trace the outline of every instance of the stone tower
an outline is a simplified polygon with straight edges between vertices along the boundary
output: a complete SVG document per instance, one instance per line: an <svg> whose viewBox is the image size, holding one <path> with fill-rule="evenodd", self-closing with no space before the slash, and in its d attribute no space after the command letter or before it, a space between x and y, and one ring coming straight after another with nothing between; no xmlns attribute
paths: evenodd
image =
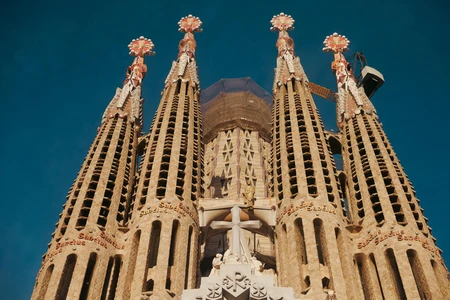
<svg viewBox="0 0 450 300"><path fill-rule="evenodd" d="M277 258L277 269L281 286L293 286L297 296L305 294L314 299L320 299L324 294L324 290L339 291L339 295L344 295L350 290L351 280L344 278L345 270L351 268L351 258L345 248L347 248L345 227L347 223L343 198L336 171L335 164L325 133L322 121L314 103L308 84L308 79L294 50L294 40L288 36L288 30L293 29L294 20L283 13L272 18L272 30L280 31L277 43L278 55L273 88L274 104L272 117L273 127L273 164L274 192L277 202L276 236Z"/></svg>
<svg viewBox="0 0 450 300"><path fill-rule="evenodd" d="M146 296L157 299L165 299L179 296L182 290L196 286L198 259L198 243L199 229L196 205L200 191L201 166L203 153L201 138L202 134L202 125L199 98L199 83L195 58L196 44L193 33L201 31L201 21L190 14L179 22L181 32L185 32L184 38L180 41L178 59L174 61L166 80L162 98L146 140L142 158L140 164L136 190L130 209L133 215L129 235L132 240L128 261L124 266L128 274L124 281L126 285L120 299L137 299L142 296Z"/></svg>
<svg viewBox="0 0 450 300"><path fill-rule="evenodd" d="M324 40L324 51L334 52L334 60L331 67L336 76L338 88L337 121L341 135L342 151L346 181L345 191L348 200L352 226L350 232L357 243L354 255L355 268L354 273L359 275L360 279L355 281L359 291L358 298L373 299L446 299L450 298L447 272L429 226L417 199L415 191L383 130L374 106L366 95L362 86L358 88L350 66L342 53L348 49L349 39L335 33Z"/></svg>
<svg viewBox="0 0 450 300"><path fill-rule="evenodd" d="M43 263L38 275L32 299L112 299L115 295L125 244L119 241L128 229L130 204L137 158L137 146L142 124L141 82L147 70L143 56L152 54L153 42L142 37L129 43L130 55L136 56L132 65L128 68L122 89L118 88L114 97L106 109L96 137L82 165L79 173L69 192L47 252L43 257Z"/></svg>
<svg viewBox="0 0 450 300"><path fill-rule="evenodd" d="M378 120L377 114L363 87L358 87L350 67L342 54L348 47L348 39L337 34L326 37L324 50L335 53L332 68L338 83L336 114L339 134L325 130L311 93L313 89L294 50L294 42L287 32L293 29L294 18L282 13L271 18L272 30L278 31L276 68L272 96L249 78L221 80L200 93L195 56L196 44L193 33L201 31L201 21L191 15L180 19L179 26L185 37L180 41L178 59L172 63L149 133L141 137L142 113L141 84L146 71L144 56L153 54L153 42L142 37L129 43L130 52L135 58L127 72L125 81L106 109L93 144L70 191L37 278L31 299L122 299L283 300L308 299L449 299L450 295L448 273L415 193ZM342 155L344 168L337 171L334 155Z"/></svg>

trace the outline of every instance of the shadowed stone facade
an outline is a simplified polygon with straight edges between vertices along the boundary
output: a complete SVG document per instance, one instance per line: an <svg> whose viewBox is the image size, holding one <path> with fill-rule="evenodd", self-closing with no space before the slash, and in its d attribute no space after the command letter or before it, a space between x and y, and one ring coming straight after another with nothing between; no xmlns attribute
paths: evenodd
<svg viewBox="0 0 450 300"><path fill-rule="evenodd" d="M333 70L338 81L337 110L338 133L326 132L312 97L308 79L294 50L294 42L287 31L293 29L293 18L281 13L272 19L273 30L278 31L276 66L272 97L249 78L224 80L200 93L195 56L196 44L193 33L200 31L201 20L190 15L179 22L184 38L180 41L178 58L173 63L166 80L160 103L148 134L141 136L142 118L141 83L147 70L143 56L152 54L153 42L142 37L128 45L135 59L128 69L123 87L119 88L105 111L96 137L71 188L37 278L31 299L240 299L321 299L450 299L448 273L413 188L383 130L374 107L362 88L358 88L342 54L347 39L336 34L327 37L325 49L334 52ZM336 169L334 155L342 155L344 170Z"/></svg>

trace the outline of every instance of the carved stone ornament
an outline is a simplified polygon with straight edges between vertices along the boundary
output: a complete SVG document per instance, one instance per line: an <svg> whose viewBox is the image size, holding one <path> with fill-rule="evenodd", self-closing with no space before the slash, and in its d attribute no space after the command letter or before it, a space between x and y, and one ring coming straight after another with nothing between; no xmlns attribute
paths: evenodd
<svg viewBox="0 0 450 300"><path fill-rule="evenodd" d="M324 46L323 51L328 52L336 52L334 53L340 52L344 52L348 51L348 46L350 42L346 37L345 35L340 35L336 33L334 33L331 35L326 37L324 41Z"/></svg>
<svg viewBox="0 0 450 300"><path fill-rule="evenodd" d="M284 31L293 30L294 29L293 25L295 21L290 15L287 15L282 12L280 14L273 16L272 20L271 21L272 27L270 28L272 31L276 31L276 30L280 31Z"/></svg>
<svg viewBox="0 0 450 300"><path fill-rule="evenodd" d="M152 41L142 36L137 39L133 39L128 46L130 50L129 54L132 56L143 57L147 55L153 55L156 53L155 52L151 50L153 49L154 45Z"/></svg>

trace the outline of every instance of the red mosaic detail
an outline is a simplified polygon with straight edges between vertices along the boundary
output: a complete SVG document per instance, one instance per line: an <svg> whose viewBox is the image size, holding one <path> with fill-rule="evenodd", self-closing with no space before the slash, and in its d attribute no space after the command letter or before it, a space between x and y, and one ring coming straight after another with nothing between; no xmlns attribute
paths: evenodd
<svg viewBox="0 0 450 300"><path fill-rule="evenodd" d="M178 23L178 24L180 27L179 31L184 32L199 32L203 29L200 28L202 24L202 23L199 18L191 15L188 15L180 20Z"/></svg>
<svg viewBox="0 0 450 300"><path fill-rule="evenodd" d="M287 15L283 13L280 13L272 18L271 23L272 25L271 30L274 31L276 30L281 31L293 30L294 29L293 25L295 21L290 15Z"/></svg>
<svg viewBox="0 0 450 300"><path fill-rule="evenodd" d="M323 51L328 52L333 52L337 53L340 52L344 52L348 50L348 46L350 42L345 36L345 35L342 36L336 33L334 33L331 35L326 37L324 41L324 46Z"/></svg>
<svg viewBox="0 0 450 300"><path fill-rule="evenodd" d="M137 39L133 39L131 43L127 46L130 50L129 55L134 56L142 57L146 55L153 55L154 53L152 50L154 46L153 42L151 40L141 36L141 37Z"/></svg>

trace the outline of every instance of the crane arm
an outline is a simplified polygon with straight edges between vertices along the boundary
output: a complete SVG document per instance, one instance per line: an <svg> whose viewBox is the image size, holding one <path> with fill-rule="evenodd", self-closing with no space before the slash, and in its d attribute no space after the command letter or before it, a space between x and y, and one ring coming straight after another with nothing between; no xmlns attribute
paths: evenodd
<svg viewBox="0 0 450 300"><path fill-rule="evenodd" d="M331 90L316 84L312 82L309 82L309 88L311 92L312 93L317 95L330 101L335 102L336 102L336 94L335 92Z"/></svg>

